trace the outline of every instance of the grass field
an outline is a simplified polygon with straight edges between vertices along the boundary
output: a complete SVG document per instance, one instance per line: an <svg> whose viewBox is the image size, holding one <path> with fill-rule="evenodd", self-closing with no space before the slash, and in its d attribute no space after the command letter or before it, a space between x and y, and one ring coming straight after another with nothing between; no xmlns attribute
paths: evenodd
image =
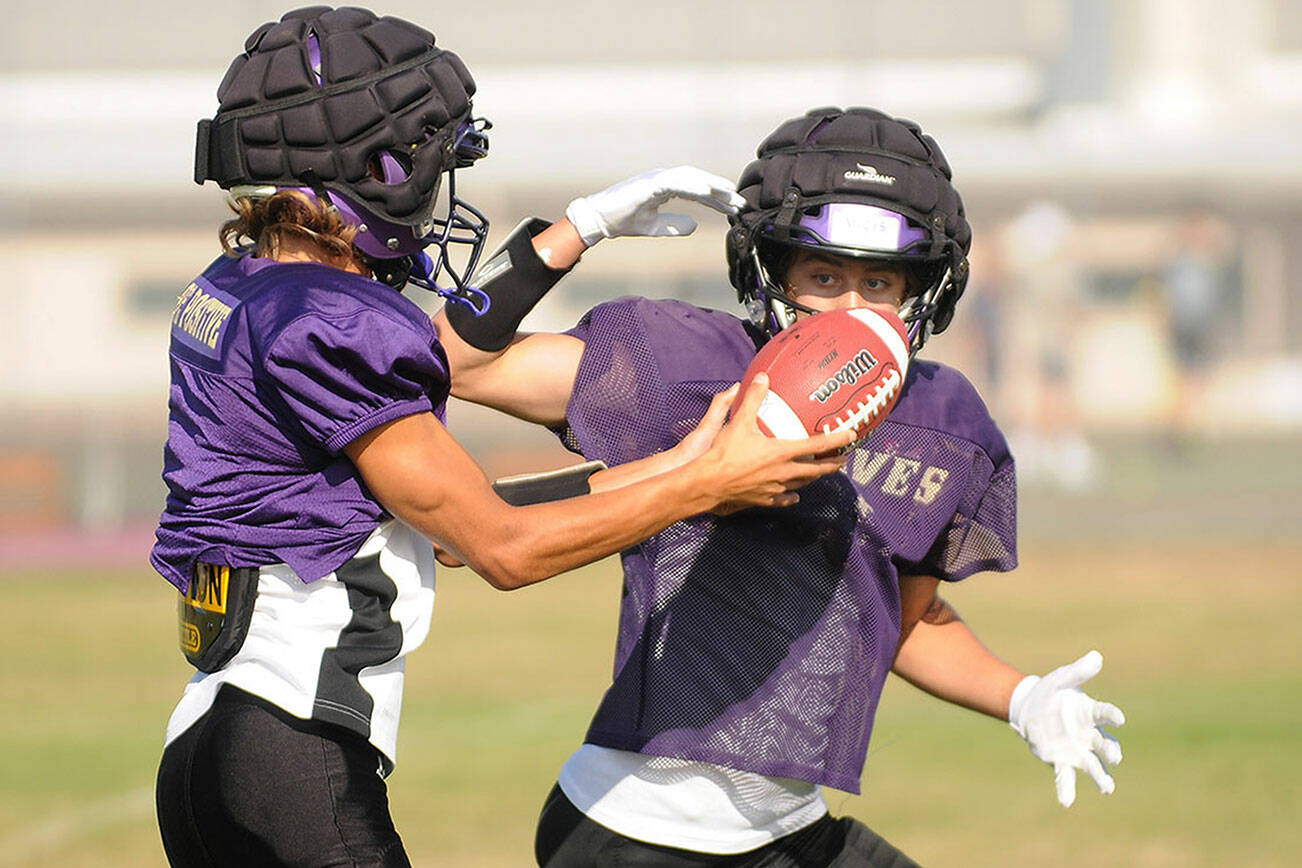
<svg viewBox="0 0 1302 868"><path fill-rule="evenodd" d="M1250 547L1186 545L1166 548L1030 548L1014 575L978 577L950 590L949 597L994 648L1024 667L1042 672L1097 646L1107 662L1090 690L1123 706L1130 721L1120 734L1125 751L1115 795L1104 799L1085 780L1075 807L1065 812L1054 801L1051 775L1004 725L940 703L893 682L877 722L862 797L828 792L833 810L862 818L927 865L1164 866L1295 865L1302 851L1302 643L1294 626L1302 601L1296 567L1302 548L1281 545L1253 554ZM465 570L442 573L433 635L411 661L398 772L389 780L395 816L416 865L515 866L531 864L531 835L538 807L564 757L575 747L608 673L619 578L611 561L516 594L494 593ZM152 815L152 783L164 721L188 673L174 645L173 601L162 581L143 571L100 576L15 574L0 577L4 727L0 739L0 866L149 866L163 864Z"/></svg>

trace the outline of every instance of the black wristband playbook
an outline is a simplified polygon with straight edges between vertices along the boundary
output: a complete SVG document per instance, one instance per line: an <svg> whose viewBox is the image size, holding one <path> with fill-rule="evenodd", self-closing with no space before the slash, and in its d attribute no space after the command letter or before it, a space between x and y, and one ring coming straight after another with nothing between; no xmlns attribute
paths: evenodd
<svg viewBox="0 0 1302 868"><path fill-rule="evenodd" d="M474 347L489 352L497 352L509 344L523 319L537 303L570 269L558 270L548 267L538 256L531 239L552 224L537 218L528 218L520 223L480 269L472 277L469 283L486 294L491 302L486 312L477 316L467 306L448 304L445 309L448 321L462 340Z"/></svg>
<svg viewBox="0 0 1302 868"><path fill-rule="evenodd" d="M514 506L520 506L566 499L590 493L589 479L594 473L607 468L603 461L595 460L556 470L501 478L492 482L492 487L501 499Z"/></svg>

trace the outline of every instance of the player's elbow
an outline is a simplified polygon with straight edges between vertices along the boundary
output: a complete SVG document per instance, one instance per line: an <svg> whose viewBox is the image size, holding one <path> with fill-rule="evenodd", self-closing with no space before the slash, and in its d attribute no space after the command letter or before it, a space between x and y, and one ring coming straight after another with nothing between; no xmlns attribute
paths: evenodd
<svg viewBox="0 0 1302 868"><path fill-rule="evenodd" d="M540 559L521 542L511 541L497 547L484 558L471 564L477 573L493 588L503 591L512 591L535 583L550 577L554 573L545 569Z"/></svg>
<svg viewBox="0 0 1302 868"><path fill-rule="evenodd" d="M450 394L456 398L473 402L480 395L476 386L475 368L468 365L455 365L450 362L450 368L453 373L450 384Z"/></svg>
<svg viewBox="0 0 1302 868"><path fill-rule="evenodd" d="M427 521L423 527L431 538L444 540L469 567L496 590L511 591L547 579L559 572L558 544L550 540L545 528L523 515L523 510L495 499L490 503L485 503L472 521L460 520L450 529L445 522Z"/></svg>
<svg viewBox="0 0 1302 868"><path fill-rule="evenodd" d="M481 527L472 556L468 560L469 564L489 585L498 590L511 591L543 580L555 574L557 570L548 567L548 560L543 543L526 522L510 521L511 516L504 516L505 520L490 527Z"/></svg>
<svg viewBox="0 0 1302 868"><path fill-rule="evenodd" d="M490 586L496 590L506 592L520 589L536 582L538 579L529 578L516 573L484 571L480 574Z"/></svg>
<svg viewBox="0 0 1302 868"><path fill-rule="evenodd" d="M450 394L458 399L473 403L489 406L495 406L494 399L499 397L501 390L501 380L494 377L492 368L486 365L467 361L458 368L454 368L450 386Z"/></svg>

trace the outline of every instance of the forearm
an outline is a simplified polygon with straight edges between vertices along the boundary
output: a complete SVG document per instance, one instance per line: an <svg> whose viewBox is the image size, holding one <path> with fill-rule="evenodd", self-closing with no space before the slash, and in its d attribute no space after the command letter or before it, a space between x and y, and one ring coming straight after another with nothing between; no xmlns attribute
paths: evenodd
<svg viewBox="0 0 1302 868"><path fill-rule="evenodd" d="M610 468L600 461L591 461L553 470L499 478L493 482L493 490L507 503L520 506L549 502L618 489L681 467L690 457L674 449Z"/></svg>
<svg viewBox="0 0 1302 868"><path fill-rule="evenodd" d="M657 476L613 490L564 500L518 507L509 506L500 501L479 503L479 508L469 517L456 522L449 514L461 511L440 503L397 508L403 519L456 554L495 587L508 590L526 586L599 559L638 543L673 523L713 507L717 498L703 491L700 475L685 467L684 472Z"/></svg>
<svg viewBox="0 0 1302 868"><path fill-rule="evenodd" d="M550 225L526 241L529 231L544 223L535 219L532 225L527 221L516 228L475 277L479 278L486 272L491 276L480 288L489 293L490 303L494 300L494 276L499 280L504 272L493 265L504 250L509 252L510 265L507 270L524 274L524 290L539 297L546 292L555 280L576 263L584 249L581 239L566 219ZM514 344L515 329L510 329L509 342L500 347L484 348L468 342L458 331L457 326L471 320L466 316L448 316L453 309L446 305L433 317L453 375L453 394L461 381L472 377L501 358ZM531 246L537 263L524 263ZM504 293L519 287L509 287Z"/></svg>
<svg viewBox="0 0 1302 868"><path fill-rule="evenodd" d="M685 464L686 458L674 450L669 450L625 464L605 469L593 474L588 480L591 492L606 492L630 485L673 470Z"/></svg>
<svg viewBox="0 0 1302 868"><path fill-rule="evenodd" d="M726 503L765 506L789 505L795 497L794 490L845 465L837 451L847 444L854 433L822 434L798 442L767 438L757 428L756 415L767 382L761 375L735 411L732 424L717 435L706 452L675 469L612 491L536 505L513 507L495 495L481 469L432 413L418 413L388 422L358 437L344 448L374 496L388 511L425 534L499 588L513 588L532 583L621 550L652 535L679 520ZM727 403L717 398L708 412L721 417Z"/></svg>
<svg viewBox="0 0 1302 868"><path fill-rule="evenodd" d="M933 696L1002 720L1007 720L1009 702L1013 690L1025 674L994 655L941 597L934 597L932 603L902 640L893 669L896 674Z"/></svg>
<svg viewBox="0 0 1302 868"><path fill-rule="evenodd" d="M387 510L475 569L496 588L509 589L530 584L619 551L690 515L709 510L728 494L715 489L730 489L730 480L718 471L733 472L739 463L724 457L697 460L677 470L614 491L537 505L512 507L495 495L481 469L431 413L397 419L358 438L345 448L372 492ZM736 477L744 487L747 463L743 460Z"/></svg>
<svg viewBox="0 0 1302 868"><path fill-rule="evenodd" d="M713 508L717 502L716 497L700 491L699 476L685 469L679 473L660 475L632 482L616 489L594 492L591 496L519 508L525 513L517 532L503 542L505 555L518 563L525 585L591 562L639 543L678 521Z"/></svg>
<svg viewBox="0 0 1302 868"><path fill-rule="evenodd" d="M893 671L917 687L941 699L1010 722L1012 728L1028 742L1033 755L1054 766L1059 803L1068 807L1075 799L1075 769L1085 769L1106 794L1115 786L1100 760L1115 764L1122 759L1119 744L1095 725L1124 723L1124 715L1113 705L1094 701L1077 688L1099 671L1102 657L1093 651L1072 664L1057 669L1042 678L1029 678L991 653L959 617L952 607L937 595L938 577L923 574L899 576L901 634ZM1018 708L1009 708L1015 692Z"/></svg>
<svg viewBox="0 0 1302 868"><path fill-rule="evenodd" d="M577 361L559 373L545 373L558 370L538 364L539 338L564 336L517 335L522 319L589 247L604 238L627 236L684 236L694 231L698 223L688 215L660 212L660 207L676 197L695 202L727 215L746 203L729 180L686 165L645 173L568 204L565 218L549 225L535 218L522 222L474 275L478 290L490 301L486 309L473 312L465 305L448 306L434 319L451 363L453 396L493 407L531 421L554 425L563 420L568 391L552 387L568 373L571 386ZM536 388L539 377L546 381L541 392Z"/></svg>
<svg viewBox="0 0 1302 868"><path fill-rule="evenodd" d="M578 233L568 219L563 218L535 235L532 240L534 249L542 263L554 270L565 270L573 267L587 248Z"/></svg>

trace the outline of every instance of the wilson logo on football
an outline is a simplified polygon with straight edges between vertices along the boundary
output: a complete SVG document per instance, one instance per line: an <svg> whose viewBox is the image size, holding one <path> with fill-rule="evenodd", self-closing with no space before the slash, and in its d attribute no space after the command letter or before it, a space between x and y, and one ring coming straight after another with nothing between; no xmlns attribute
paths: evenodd
<svg viewBox="0 0 1302 868"><path fill-rule="evenodd" d="M877 359L864 348L848 362L809 395L810 399L816 400L820 403L824 403L845 385L853 385L862 377L868 375L877 364Z"/></svg>
<svg viewBox="0 0 1302 868"><path fill-rule="evenodd" d="M767 372L770 382L757 414L759 427L765 434L784 439L800 439L822 431L854 429L862 440L890 411L901 394L909 359L906 327L896 314L886 309L860 308L823 312L800 319L777 334L759 350L742 379L743 394L759 371Z"/></svg>

